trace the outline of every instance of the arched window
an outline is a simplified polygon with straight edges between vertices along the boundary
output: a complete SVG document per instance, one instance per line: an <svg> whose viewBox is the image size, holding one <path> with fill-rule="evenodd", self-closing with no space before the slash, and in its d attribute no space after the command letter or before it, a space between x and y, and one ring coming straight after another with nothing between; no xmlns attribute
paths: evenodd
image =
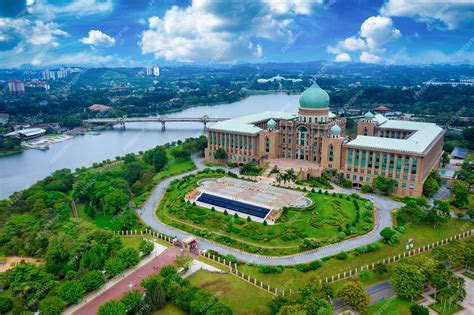
<svg viewBox="0 0 474 315"><path fill-rule="evenodd" d="M329 161L332 162L333 160L333 147L332 143L329 147Z"/></svg>
<svg viewBox="0 0 474 315"><path fill-rule="evenodd" d="M265 151L268 153L270 150L270 144L269 139L266 135L265 140Z"/></svg>
<svg viewBox="0 0 474 315"><path fill-rule="evenodd" d="M299 144L301 145L305 145L306 135L306 133L309 131L304 127L300 127L299 129L298 127Z"/></svg>
<svg viewBox="0 0 474 315"><path fill-rule="evenodd" d="M368 134L368 130L366 126L364 129L364 136L367 136Z"/></svg>

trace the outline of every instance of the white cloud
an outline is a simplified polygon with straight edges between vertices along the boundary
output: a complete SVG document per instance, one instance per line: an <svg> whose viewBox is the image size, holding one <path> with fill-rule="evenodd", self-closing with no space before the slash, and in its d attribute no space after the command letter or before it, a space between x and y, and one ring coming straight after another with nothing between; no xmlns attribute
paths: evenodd
<svg viewBox="0 0 474 315"><path fill-rule="evenodd" d="M361 37L365 38L366 41L369 48L376 49L380 47L386 43L392 40L397 39L401 36L401 32L393 26L393 21L389 17L381 16L372 16L365 20L361 26L360 33Z"/></svg>
<svg viewBox="0 0 474 315"><path fill-rule="evenodd" d="M44 23L43 21L37 20L33 22L24 18L19 18L15 19L11 18L0 18L0 38L2 38L6 41L11 40L15 37L18 37L33 45L45 45L56 41L58 37L65 37L69 35L60 29L59 29L57 24L52 22Z"/></svg>
<svg viewBox="0 0 474 315"><path fill-rule="evenodd" d="M365 63L379 63L381 62L381 58L378 56L370 53L364 52L362 52L359 58L360 62Z"/></svg>
<svg viewBox="0 0 474 315"><path fill-rule="evenodd" d="M255 40L261 38L275 41L290 42L294 37L291 27L294 23L294 17L299 14L308 15L312 13L314 6L320 5L321 0L287 0L281 1L257 0L225 1L203 0L194 0L191 5L185 7L173 6L161 17L154 16L148 19L148 29L142 32L139 44L143 54L153 53L156 58L161 58L183 62L196 62L229 63L235 62L241 58L261 58L264 50Z"/></svg>
<svg viewBox="0 0 474 315"><path fill-rule="evenodd" d="M115 38L112 37L104 33L99 30L90 30L87 37L82 38L80 41L85 44L96 46L100 46L111 47L115 45Z"/></svg>
<svg viewBox="0 0 474 315"><path fill-rule="evenodd" d="M382 58L374 54L379 53L385 50L384 45L401 37L401 33L394 25L391 18L383 16L373 16L368 18L363 22L357 35L351 36L343 40L338 42L336 46L327 46L327 52L336 55L335 61L348 61L349 55L347 52L361 51L360 61L366 63L380 63Z"/></svg>
<svg viewBox="0 0 474 315"><path fill-rule="evenodd" d="M342 53L338 54L335 58L335 62L348 62L352 61L352 60L349 54L345 53Z"/></svg>
<svg viewBox="0 0 474 315"><path fill-rule="evenodd" d="M472 24L474 20L474 2L469 0L455 0L433 1L394 0L388 0L379 11L386 16L409 17L414 18L420 21L429 23L430 26L434 23L440 23L449 29L453 29L458 28L466 24Z"/></svg>
<svg viewBox="0 0 474 315"><path fill-rule="evenodd" d="M28 13L32 14L45 20L49 20L53 19L58 15L69 15L73 14L77 17L101 13L108 12L112 9L113 5L112 0L74 0L64 5L54 5L49 3L45 1L39 1L29 0L27 3L27 7Z"/></svg>

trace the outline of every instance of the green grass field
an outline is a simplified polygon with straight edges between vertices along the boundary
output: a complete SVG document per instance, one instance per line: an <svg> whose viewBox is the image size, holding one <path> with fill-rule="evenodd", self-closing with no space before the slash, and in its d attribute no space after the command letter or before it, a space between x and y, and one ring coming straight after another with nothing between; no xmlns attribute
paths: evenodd
<svg viewBox="0 0 474 315"><path fill-rule="evenodd" d="M157 215L165 223L187 231L249 252L258 252L265 255L282 255L295 253L309 249L300 247L304 239L311 239L318 242L320 246L340 241L352 237L364 234L373 229L373 214L372 205L369 201L342 194L334 195L327 195L314 192L307 195L313 200L313 204L304 209L288 208L275 224L266 226L257 222L250 222L243 218L235 218L216 211L193 205L187 204L183 201L186 193L196 188L199 180L204 178L224 176L213 172L201 174L175 182L169 187L158 208ZM354 203L358 203L360 210L360 220L356 220L356 208Z"/></svg>
<svg viewBox="0 0 474 315"><path fill-rule="evenodd" d="M159 310L152 313L150 314L155 315L182 315L187 314L187 313L181 310L175 305L171 303L167 303L164 308Z"/></svg>
<svg viewBox="0 0 474 315"><path fill-rule="evenodd" d="M430 305L429 307L434 310L440 315L449 315L454 314L462 310L464 308L456 304L451 304L447 303L445 304L442 302L438 302L438 303Z"/></svg>
<svg viewBox="0 0 474 315"><path fill-rule="evenodd" d="M384 301L382 301L372 305L370 305L365 314L368 315L394 314L401 315L411 315L410 306L414 303L412 302L395 296Z"/></svg>
<svg viewBox="0 0 474 315"><path fill-rule="evenodd" d="M373 252L358 255L352 251L345 260L338 260L333 257L328 261L324 262L322 267L318 269L304 273L293 267L286 267L283 272L278 274L264 274L259 272L258 266L248 265L243 265L239 267L241 271L275 287L281 288L290 284L293 289L299 287L310 281L318 281L339 273L378 261L404 252L407 240L411 238L416 247L424 245L441 240L469 229L474 228L474 224L464 221L455 219L451 219L435 228L424 224L412 224L406 229L405 233L400 235L400 241L398 244L391 246L383 244L381 248ZM369 280L366 284L370 284Z"/></svg>
<svg viewBox="0 0 474 315"><path fill-rule="evenodd" d="M234 314L270 314L270 311L267 305L272 299L272 295L245 282L229 274L224 274L212 273L205 271L198 271L189 278L192 285L200 287L212 293L218 300L231 308Z"/></svg>

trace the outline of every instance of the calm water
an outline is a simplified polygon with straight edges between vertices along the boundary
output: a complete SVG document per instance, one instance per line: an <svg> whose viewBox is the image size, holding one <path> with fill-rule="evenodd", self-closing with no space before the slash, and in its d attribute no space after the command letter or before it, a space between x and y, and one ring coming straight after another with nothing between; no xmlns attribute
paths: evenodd
<svg viewBox="0 0 474 315"><path fill-rule="evenodd" d="M162 132L160 123L128 123L124 131L118 128L101 131L100 135L92 135L78 136L70 140L51 145L49 150L45 151L33 150L27 150L19 154L4 157L0 157L0 199L4 199L14 192L24 189L58 169L67 168L73 169L84 166L89 166L95 162L99 162L129 153L149 149L161 144L191 137L197 137L203 133L203 125L199 123L170 123L166 125L167 130ZM201 117L206 114L212 117L235 117L265 111L281 111L296 112L298 107L298 95L277 94L252 96L244 100L233 103L210 106L201 106L185 110L181 112L167 115L169 117Z"/></svg>

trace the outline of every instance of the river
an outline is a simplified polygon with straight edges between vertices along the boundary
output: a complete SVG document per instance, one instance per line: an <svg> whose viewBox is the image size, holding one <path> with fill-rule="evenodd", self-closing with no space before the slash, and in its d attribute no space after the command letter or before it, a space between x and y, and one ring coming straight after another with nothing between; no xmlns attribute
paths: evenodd
<svg viewBox="0 0 474 315"><path fill-rule="evenodd" d="M159 145L191 137L197 137L203 133L203 125L199 123L167 123L165 131L161 131L161 123L127 123L125 131L117 127L101 131L99 135L87 134L83 136L78 136L73 139L51 145L49 150L45 151L30 149L18 154L0 157L0 199L5 199L11 194L29 187L37 181L46 177L56 170L66 168L73 169L85 166L90 166L95 162L100 162L106 159L113 159L117 156L122 156L128 153L147 150ZM264 111L274 111L297 112L298 106L298 95L274 94L270 95L255 95L233 103L205 106L193 107L177 113L167 114L168 117L201 117L205 115L212 117L227 117L231 118Z"/></svg>

